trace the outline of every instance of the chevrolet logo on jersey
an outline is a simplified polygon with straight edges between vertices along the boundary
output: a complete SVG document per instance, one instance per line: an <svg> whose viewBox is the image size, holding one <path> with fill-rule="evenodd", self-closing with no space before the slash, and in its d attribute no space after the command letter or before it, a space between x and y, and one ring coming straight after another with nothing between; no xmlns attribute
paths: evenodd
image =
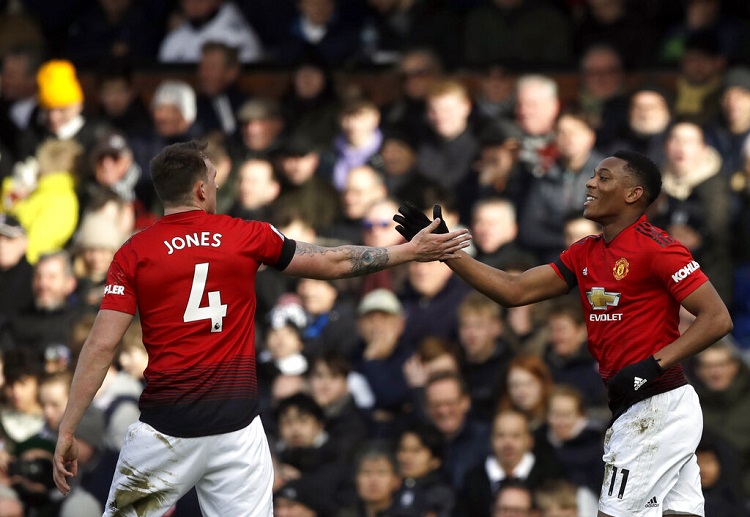
<svg viewBox="0 0 750 517"><path fill-rule="evenodd" d="M606 292L604 288L600 287L595 287L586 293L589 302L594 310L606 310L608 306L615 307L618 305L620 298L620 293Z"/></svg>

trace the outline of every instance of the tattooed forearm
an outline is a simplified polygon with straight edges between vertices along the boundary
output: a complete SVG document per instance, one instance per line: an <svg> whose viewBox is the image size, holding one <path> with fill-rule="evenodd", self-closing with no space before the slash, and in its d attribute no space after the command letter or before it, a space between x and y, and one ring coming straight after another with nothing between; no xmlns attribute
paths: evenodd
<svg viewBox="0 0 750 517"><path fill-rule="evenodd" d="M361 246L352 246L324 247L312 244L302 242L298 242L295 251L295 255L310 255L308 256L333 254L338 262L346 261L350 264L348 271L344 271L341 276L357 276L379 271L388 267L389 259L388 249L380 247L380 248Z"/></svg>
<svg viewBox="0 0 750 517"><path fill-rule="evenodd" d="M351 275L356 276L379 271L387 267L389 260L388 251L384 248L377 248L354 246L345 246L341 248L348 256L351 263Z"/></svg>

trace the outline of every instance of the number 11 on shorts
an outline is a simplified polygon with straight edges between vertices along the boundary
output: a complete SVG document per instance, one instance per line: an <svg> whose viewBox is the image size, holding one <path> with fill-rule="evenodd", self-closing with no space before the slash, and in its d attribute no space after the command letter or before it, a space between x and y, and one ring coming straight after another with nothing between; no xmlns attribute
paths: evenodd
<svg viewBox="0 0 750 517"><path fill-rule="evenodd" d="M612 472L609 484L608 496L612 496L615 488L618 476L618 472L620 475L620 480L619 489L617 493L617 498L622 499L624 494L628 479L629 475L629 469L624 469L618 470L618 467L611 465L607 465L608 469L607 470L611 469Z"/></svg>

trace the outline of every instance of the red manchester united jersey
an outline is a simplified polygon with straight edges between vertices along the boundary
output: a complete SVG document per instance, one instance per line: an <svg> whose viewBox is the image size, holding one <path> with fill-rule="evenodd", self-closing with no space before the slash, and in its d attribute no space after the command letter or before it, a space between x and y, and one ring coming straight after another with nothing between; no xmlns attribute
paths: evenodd
<svg viewBox="0 0 750 517"><path fill-rule="evenodd" d="M101 308L140 315L149 362L145 374L146 386L140 399L141 419L160 431L175 436L200 436L234 431L248 425L258 413L258 400L254 342L255 288L256 271L262 263L282 269L292 260L295 244L267 223L237 219L196 210L166 216L150 227L130 238L116 254L110 267Z"/></svg>
<svg viewBox="0 0 750 517"><path fill-rule="evenodd" d="M599 364L601 375L605 382L622 368L650 356L679 337L678 327L680 302L701 285L708 280L688 250L665 232L649 223L644 215L634 224L625 229L609 243L605 243L601 236L593 236L582 239L563 252L552 266L571 288L578 285L587 323L589 349ZM681 365L677 365L656 380L652 388L655 393L686 383Z"/></svg>

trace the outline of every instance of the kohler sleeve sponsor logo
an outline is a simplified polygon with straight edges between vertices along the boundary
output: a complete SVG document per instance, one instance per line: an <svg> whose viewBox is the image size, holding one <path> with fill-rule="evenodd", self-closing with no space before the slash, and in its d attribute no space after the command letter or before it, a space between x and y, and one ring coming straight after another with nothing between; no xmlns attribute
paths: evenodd
<svg viewBox="0 0 750 517"><path fill-rule="evenodd" d="M699 269L700 265L694 260L688 264L680 269L672 275L672 280L677 283L686 278L695 271Z"/></svg>

